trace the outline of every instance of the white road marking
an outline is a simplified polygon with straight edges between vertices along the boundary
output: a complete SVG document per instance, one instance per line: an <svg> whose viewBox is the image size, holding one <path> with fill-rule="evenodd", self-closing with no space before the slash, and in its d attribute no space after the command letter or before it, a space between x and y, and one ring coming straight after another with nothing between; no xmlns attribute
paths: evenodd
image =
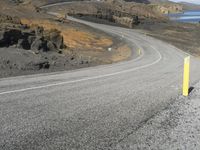
<svg viewBox="0 0 200 150"><path fill-rule="evenodd" d="M116 75L130 72L141 69L146 68L155 64L159 62L162 58L162 57L159 51L152 46L151 46L156 52L159 56L159 58L155 61L152 63L142 66L141 66L134 68L122 71L109 74L102 75L93 77L87 78L71 81L63 82L59 83L51 84L40 86L27 88L16 90L1 92L0 95L2 95L14 93L25 92L25 91L38 89L50 87L62 85L67 84L80 82L90 80L102 78ZM42 7L41 8L49 7L51 5L47 5ZM54 5L55 7L54 3L52 6ZM52 14L53 16L53 13Z"/></svg>
<svg viewBox="0 0 200 150"><path fill-rule="evenodd" d="M62 85L67 84L80 82L85 81L96 79L108 77L121 74L130 72L141 69L149 67L158 63L162 58L162 57L159 51L152 46L151 46L156 52L159 56L159 57L156 61L152 62L152 63L137 67L130 69L125 70L113 73L102 75L97 76L93 77L86 78L70 81L63 82L59 83L50 84L41 86L26 88L22 89L9 91L1 92L0 95L2 95L14 93L24 92L26 91L40 89L50 87Z"/></svg>

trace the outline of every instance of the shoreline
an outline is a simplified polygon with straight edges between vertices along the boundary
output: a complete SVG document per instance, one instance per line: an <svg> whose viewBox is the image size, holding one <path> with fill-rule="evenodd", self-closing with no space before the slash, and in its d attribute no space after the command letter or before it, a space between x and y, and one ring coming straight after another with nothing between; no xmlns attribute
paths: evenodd
<svg viewBox="0 0 200 150"><path fill-rule="evenodd" d="M199 24L200 22L200 9L198 10L188 10L181 12L183 13L179 13L175 14L177 13L168 14L167 16L168 16L170 20L183 23L190 23L195 24L195 23Z"/></svg>

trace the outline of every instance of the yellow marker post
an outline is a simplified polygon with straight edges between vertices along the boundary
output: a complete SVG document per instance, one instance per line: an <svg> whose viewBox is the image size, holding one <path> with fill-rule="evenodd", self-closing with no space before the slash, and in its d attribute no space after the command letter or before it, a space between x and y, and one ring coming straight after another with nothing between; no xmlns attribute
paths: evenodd
<svg viewBox="0 0 200 150"><path fill-rule="evenodd" d="M189 82L190 68L190 56L189 56L185 58L184 61L184 67L183 82L183 96L188 96L189 92Z"/></svg>
<svg viewBox="0 0 200 150"><path fill-rule="evenodd" d="M138 49L138 52L140 56L141 54L141 49Z"/></svg>

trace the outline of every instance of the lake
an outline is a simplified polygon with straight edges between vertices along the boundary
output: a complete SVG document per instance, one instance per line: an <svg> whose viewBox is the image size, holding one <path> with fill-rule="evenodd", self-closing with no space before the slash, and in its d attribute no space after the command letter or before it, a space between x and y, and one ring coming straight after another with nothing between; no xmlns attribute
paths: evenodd
<svg viewBox="0 0 200 150"><path fill-rule="evenodd" d="M186 11L182 13L172 14L167 15L171 18L169 19L180 22L195 23L199 23L200 21L200 10L189 10L191 11Z"/></svg>

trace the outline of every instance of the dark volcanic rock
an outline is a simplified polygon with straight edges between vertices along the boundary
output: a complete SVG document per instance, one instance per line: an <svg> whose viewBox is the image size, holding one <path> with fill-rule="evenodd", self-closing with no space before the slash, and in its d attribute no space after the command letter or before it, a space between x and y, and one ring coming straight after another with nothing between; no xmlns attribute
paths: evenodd
<svg viewBox="0 0 200 150"><path fill-rule="evenodd" d="M22 37L22 32L20 30L12 29L10 30L4 30L0 32L0 47L9 47L11 45L17 44L19 38L20 40Z"/></svg>
<svg viewBox="0 0 200 150"><path fill-rule="evenodd" d="M38 36L43 36L44 28L42 27L37 26L35 29L35 35Z"/></svg>
<svg viewBox="0 0 200 150"><path fill-rule="evenodd" d="M49 39L52 43L53 44L55 45L57 49L61 49L65 47L64 46L63 37L61 36L59 31L55 30L51 30L49 33L48 37L46 38Z"/></svg>
<svg viewBox="0 0 200 150"><path fill-rule="evenodd" d="M50 51L55 51L57 49L55 45L50 41L48 41L47 44L47 49Z"/></svg>
<svg viewBox="0 0 200 150"><path fill-rule="evenodd" d="M106 9L101 9L97 10L96 14L92 14L76 13L77 12L70 14L69 12L69 15L80 17L84 17L84 16L88 17L92 17L100 19L105 20L121 25L131 28L132 28L140 23L140 18L137 16L139 15L127 13L126 12L113 9L108 9L104 8Z"/></svg>
<svg viewBox="0 0 200 150"><path fill-rule="evenodd" d="M33 42L31 45L31 49L34 50L48 51L47 46L47 41L46 41L41 37L37 37Z"/></svg>
<svg viewBox="0 0 200 150"><path fill-rule="evenodd" d="M30 45L27 39L19 39L17 44L17 48L19 48L29 50L30 49Z"/></svg>
<svg viewBox="0 0 200 150"><path fill-rule="evenodd" d="M3 46L4 36L5 31L0 31L0 47L2 47Z"/></svg>
<svg viewBox="0 0 200 150"><path fill-rule="evenodd" d="M50 65L48 61L43 61L33 64L37 67L39 68L37 69L49 69Z"/></svg>
<svg viewBox="0 0 200 150"><path fill-rule="evenodd" d="M36 37L37 36L33 36L32 35L28 36L28 42L30 45L35 41Z"/></svg>
<svg viewBox="0 0 200 150"><path fill-rule="evenodd" d="M50 33L50 37L49 35L50 41L54 44L55 44L58 49L62 49L64 46L63 42L63 38L60 34L59 32L54 32Z"/></svg>
<svg viewBox="0 0 200 150"><path fill-rule="evenodd" d="M23 32L19 29L5 29L0 31L0 47L8 47L13 45L17 45L17 48L20 48L28 50L31 48L31 43L29 42L29 38L30 34L27 32Z"/></svg>
<svg viewBox="0 0 200 150"><path fill-rule="evenodd" d="M64 45L63 38L58 30L54 29L50 30L44 30L44 28L39 26L31 27L30 27L26 25L22 25L19 19L17 18L8 16L0 14L0 47L6 47L15 46L18 48L28 50L40 51L45 52L50 51L54 51L58 52L65 47Z"/></svg>
<svg viewBox="0 0 200 150"><path fill-rule="evenodd" d="M21 24L21 22L19 18L17 17L13 17L5 15L0 14L0 23L8 23L17 24Z"/></svg>

